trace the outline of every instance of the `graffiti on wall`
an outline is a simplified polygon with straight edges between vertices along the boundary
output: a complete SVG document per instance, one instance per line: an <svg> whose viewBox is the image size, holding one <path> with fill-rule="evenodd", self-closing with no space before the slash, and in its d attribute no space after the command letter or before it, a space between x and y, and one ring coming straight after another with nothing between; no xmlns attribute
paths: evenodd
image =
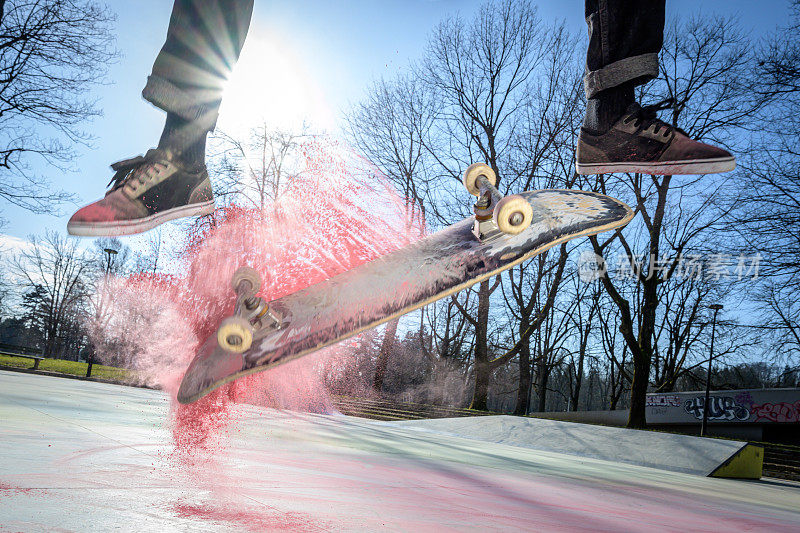
<svg viewBox="0 0 800 533"><path fill-rule="evenodd" d="M754 401L750 392L745 390L746 391L741 391L737 393L734 397L735 402L744 406L748 409L748 411L752 412L752 407L755 402Z"/></svg>
<svg viewBox="0 0 800 533"><path fill-rule="evenodd" d="M752 406L752 411L757 420L763 420L773 422L800 422L800 401L793 403L786 402L772 403L765 403Z"/></svg>
<svg viewBox="0 0 800 533"><path fill-rule="evenodd" d="M787 423L800 423L800 388L786 388L784 389L749 389L712 392L708 408L709 418L716 424L724 423L735 424L747 423L760 424ZM648 394L646 400L648 423L659 424L697 424L703 417L705 394L699 391L691 392L665 392Z"/></svg>
<svg viewBox="0 0 800 533"><path fill-rule="evenodd" d="M678 395L662 394L657 395L648 395L646 399L646 406L651 407L677 407L681 405L681 400Z"/></svg>
<svg viewBox="0 0 800 533"><path fill-rule="evenodd" d="M709 401L708 416L708 420L737 420L742 421L747 420L750 416L750 412L748 408L736 402L734 398L730 396L712 396ZM684 407L685 411L698 420L702 420L703 416L705 400L704 395L685 400Z"/></svg>

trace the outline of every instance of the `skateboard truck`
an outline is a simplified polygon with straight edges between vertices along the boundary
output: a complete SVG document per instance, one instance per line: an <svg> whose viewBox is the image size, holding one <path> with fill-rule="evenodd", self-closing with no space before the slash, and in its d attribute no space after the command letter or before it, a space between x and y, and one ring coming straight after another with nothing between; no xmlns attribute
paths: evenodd
<svg viewBox="0 0 800 533"><path fill-rule="evenodd" d="M533 208L529 202L521 196L517 195L503 196L496 187L497 181L496 173L490 166L484 163L475 163L466 169L462 178L465 188L478 199L474 207L475 219L473 227L473 233L479 240L483 241L500 234L518 234L530 226L533 218Z"/></svg>
<svg viewBox="0 0 800 533"><path fill-rule="evenodd" d="M270 307L263 298L256 296L261 287L261 279L259 274L255 269L244 266L238 268L233 275L231 285L237 297L233 315L223 320L217 332L217 340L220 347L231 352L242 353L250 348L254 339L269 331L280 328L282 324L282 315Z"/></svg>

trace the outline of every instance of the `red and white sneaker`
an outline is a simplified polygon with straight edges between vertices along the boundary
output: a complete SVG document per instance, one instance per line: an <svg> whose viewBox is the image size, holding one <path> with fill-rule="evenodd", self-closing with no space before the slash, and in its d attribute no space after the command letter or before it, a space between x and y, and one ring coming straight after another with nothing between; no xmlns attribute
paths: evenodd
<svg viewBox="0 0 800 533"><path fill-rule="evenodd" d="M634 103L629 106L625 113L605 134L595 134L581 127L576 152L576 169L579 174L600 174L620 172L635 172L658 175L701 174L728 172L736 168L735 158L726 150L691 139L683 131L660 120L656 116L659 105L642 107Z"/></svg>
<svg viewBox="0 0 800 533"><path fill-rule="evenodd" d="M110 188L105 197L82 208L73 215L67 225L68 233L77 236L117 236L141 233L168 221L184 217L211 214L214 210L214 198L206 167L202 164L192 167L187 166L175 157L169 150L151 149L145 155L114 163L111 167L116 173L109 183Z"/></svg>

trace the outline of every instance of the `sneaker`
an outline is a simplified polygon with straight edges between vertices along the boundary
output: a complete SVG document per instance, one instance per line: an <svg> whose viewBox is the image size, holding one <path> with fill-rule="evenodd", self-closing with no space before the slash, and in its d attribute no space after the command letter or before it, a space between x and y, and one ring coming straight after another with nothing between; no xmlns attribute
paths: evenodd
<svg viewBox="0 0 800 533"><path fill-rule="evenodd" d="M581 127L576 153L576 169L578 174L599 174L619 172L636 172L656 175L701 174L728 172L735 168L735 158L726 150L693 140L683 131L656 118L656 111L664 108L659 105L641 107L635 103L629 106L621 118L605 134L596 134Z"/></svg>
<svg viewBox="0 0 800 533"><path fill-rule="evenodd" d="M210 214L214 211L214 202L212 189L204 163L191 168L179 161L169 150L151 149L145 155L114 163L111 167L116 173L109 183L110 188L105 197L78 210L70 219L67 228L69 234L79 236L117 236L141 233L170 220L185 217Z"/></svg>

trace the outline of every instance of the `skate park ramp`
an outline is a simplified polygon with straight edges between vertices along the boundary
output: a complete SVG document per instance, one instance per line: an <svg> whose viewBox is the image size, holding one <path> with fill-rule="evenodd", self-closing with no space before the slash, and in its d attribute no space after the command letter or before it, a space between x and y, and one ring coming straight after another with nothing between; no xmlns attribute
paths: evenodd
<svg viewBox="0 0 800 533"><path fill-rule="evenodd" d="M348 416L299 413L234 404L220 427L208 429L212 439L200 447L188 447L174 432L176 406L160 391L0 370L0 531L370 531L571 531L800 531L800 484L775 480L721 479L466 438ZM203 419L191 418L187 421L205 430Z"/></svg>
<svg viewBox="0 0 800 533"><path fill-rule="evenodd" d="M508 416L494 416L478 418L457 418L392 422L399 427L548 452L567 454L583 458L591 458L704 476L756 479L761 477L764 449L742 442L628 429L543 419Z"/></svg>

